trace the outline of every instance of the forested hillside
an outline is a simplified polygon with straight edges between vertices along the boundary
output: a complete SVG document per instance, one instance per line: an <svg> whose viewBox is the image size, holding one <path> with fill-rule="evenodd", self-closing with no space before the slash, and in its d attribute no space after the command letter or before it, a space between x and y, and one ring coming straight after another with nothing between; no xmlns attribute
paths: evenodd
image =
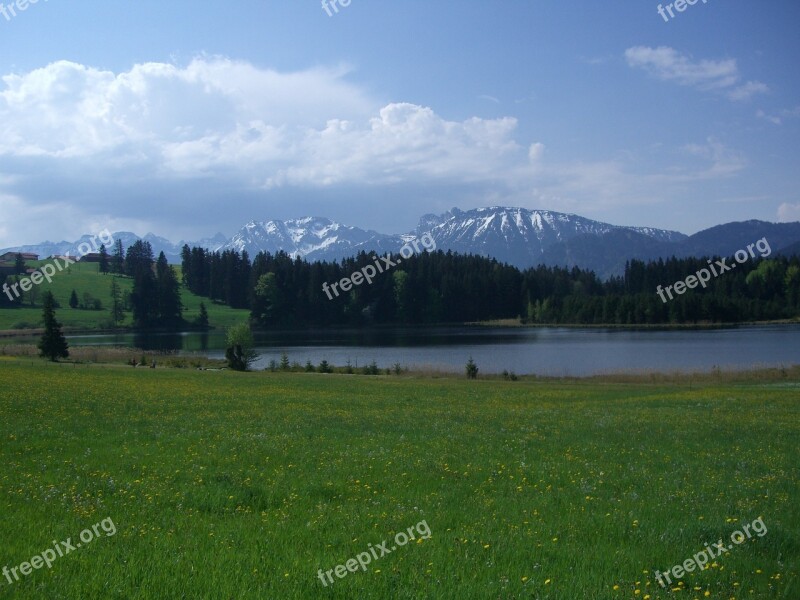
<svg viewBox="0 0 800 600"><path fill-rule="evenodd" d="M630 261L623 276L602 281L591 271L542 266L522 271L491 259L440 252L424 253L402 259L397 265L331 300L323 291L323 284L338 282L376 262L376 256L364 253L341 262L308 262L281 254L259 253L251 262L246 252L211 253L201 248L185 248L183 254L183 279L189 289L196 294L240 308L250 308L253 321L265 328L337 325L457 323L519 317L531 323L612 324L718 323L795 318L800 311L800 262L797 257L745 262L711 280L705 289L698 287L665 303L656 293L656 287L669 285L707 266L707 259L690 258L651 262Z"/></svg>

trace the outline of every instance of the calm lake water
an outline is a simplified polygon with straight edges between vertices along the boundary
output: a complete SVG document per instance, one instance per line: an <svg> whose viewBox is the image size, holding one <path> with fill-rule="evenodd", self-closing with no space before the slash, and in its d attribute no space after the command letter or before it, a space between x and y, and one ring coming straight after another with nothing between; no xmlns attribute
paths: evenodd
<svg viewBox="0 0 800 600"><path fill-rule="evenodd" d="M507 370L522 374L565 376L584 376L593 374L650 371L708 371L715 367L730 369L800 364L800 324L706 330L637 331L612 329L536 328L494 328L470 327L357 331L274 332L255 335L261 357L253 368L265 368L272 359L279 361L282 353L302 364L309 360L316 365L323 359L334 365L343 366L349 361L356 368L375 360L380 368L390 368L396 363L409 368L430 368L444 371L463 372L464 365L471 355L482 373L497 373ZM185 333L174 335L137 336L132 334L113 335L69 336L70 345L113 345L151 349L175 349L187 352L199 352L213 358L224 358L224 334Z"/></svg>

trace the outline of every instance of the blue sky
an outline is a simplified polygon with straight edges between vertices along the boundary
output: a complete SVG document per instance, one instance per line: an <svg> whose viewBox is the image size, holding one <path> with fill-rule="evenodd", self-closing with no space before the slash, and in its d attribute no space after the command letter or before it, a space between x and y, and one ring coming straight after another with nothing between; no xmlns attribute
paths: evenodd
<svg viewBox="0 0 800 600"><path fill-rule="evenodd" d="M496 204L570 212L615 224L653 226L691 233L724 222L754 218L773 221L800 221L800 88L798 78L800 4L794 1L699 0L666 22L651 0L566 3L540 0L489 2L353 1L330 18L318 0L195 2L43 0L0 20L0 246L73 238L107 228L193 240L219 232L230 235L247 221L318 215L389 233L412 230L421 214Z"/></svg>

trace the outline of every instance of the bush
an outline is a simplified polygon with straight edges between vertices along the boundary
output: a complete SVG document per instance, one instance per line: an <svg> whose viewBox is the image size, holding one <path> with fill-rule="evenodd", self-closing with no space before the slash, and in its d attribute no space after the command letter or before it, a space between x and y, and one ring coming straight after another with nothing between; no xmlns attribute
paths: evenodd
<svg viewBox="0 0 800 600"><path fill-rule="evenodd" d="M320 364L318 368L318 372L321 373L332 373L332 369L328 362L327 361L323 359Z"/></svg>
<svg viewBox="0 0 800 600"><path fill-rule="evenodd" d="M364 375L379 375L379 369L374 359L370 364L364 367L362 371Z"/></svg>
<svg viewBox="0 0 800 600"><path fill-rule="evenodd" d="M79 307L85 310L102 310L102 302L98 299L94 297L88 292L84 292L82 296L83 301ZM72 302L72 299L70 299L70 306Z"/></svg>
<svg viewBox="0 0 800 600"><path fill-rule="evenodd" d="M517 381L518 379L517 375L513 372L514 371L509 372L505 369L502 373L503 378L508 381Z"/></svg>
<svg viewBox="0 0 800 600"><path fill-rule="evenodd" d="M307 362L305 366L305 372L315 372L315 369L313 365L310 360L307 360Z"/></svg>

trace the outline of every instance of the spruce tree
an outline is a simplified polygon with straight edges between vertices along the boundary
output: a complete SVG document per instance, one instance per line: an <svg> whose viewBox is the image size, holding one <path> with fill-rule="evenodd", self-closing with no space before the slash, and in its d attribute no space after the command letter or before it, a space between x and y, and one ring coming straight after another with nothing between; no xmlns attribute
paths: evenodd
<svg viewBox="0 0 800 600"><path fill-rule="evenodd" d="M172 268L168 263L164 253L161 251L156 264L156 281L158 293L158 319L162 325L172 327L179 326L182 322L182 313L183 307L180 295L180 284Z"/></svg>
<svg viewBox="0 0 800 600"><path fill-rule="evenodd" d="M15 274L25 274L27 270L26 263L21 253L17 253L15 257L15 263L14 268Z"/></svg>
<svg viewBox="0 0 800 600"><path fill-rule="evenodd" d="M209 319L208 314L205 303L201 302L200 304L199 315L196 322L198 326L202 327L203 329L207 329L209 326Z"/></svg>
<svg viewBox="0 0 800 600"><path fill-rule="evenodd" d="M109 271L109 256L106 248L104 244L101 244L99 251L100 258L99 259L99 271L103 274L107 274Z"/></svg>
<svg viewBox="0 0 800 600"><path fill-rule="evenodd" d="M112 301L111 310L111 315L113 323L116 327L124 320L123 303L121 299L121 292L114 276L111 285L111 297Z"/></svg>
<svg viewBox="0 0 800 600"><path fill-rule="evenodd" d="M115 243L113 255L111 261L111 271L116 274L124 274L124 263L125 253L123 249L122 241L118 239Z"/></svg>
<svg viewBox="0 0 800 600"><path fill-rule="evenodd" d="M54 298L51 292L46 292L43 301L43 317L45 328L44 334L39 342L38 347L40 351L40 356L56 362L58 358L66 358L69 356L68 345L61 329L61 324L56 320L54 306Z"/></svg>

